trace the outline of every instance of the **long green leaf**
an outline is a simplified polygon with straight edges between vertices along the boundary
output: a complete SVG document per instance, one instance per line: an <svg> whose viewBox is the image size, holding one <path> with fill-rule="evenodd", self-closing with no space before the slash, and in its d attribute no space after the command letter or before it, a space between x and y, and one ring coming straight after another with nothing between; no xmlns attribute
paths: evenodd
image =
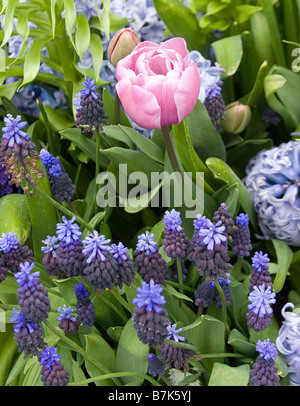
<svg viewBox="0 0 300 406"><path fill-rule="evenodd" d="M293 252L289 246L285 242L275 239L271 239L274 246L277 258L278 269L273 284L273 290L277 293L281 291L284 285L288 272L290 266L293 258Z"/></svg>
<svg viewBox="0 0 300 406"><path fill-rule="evenodd" d="M40 60L41 52L43 48L49 40L48 38L35 38L33 42L26 55L24 63L24 73L23 80L20 87L22 87L31 82L35 79L39 71L40 67Z"/></svg>
<svg viewBox="0 0 300 406"><path fill-rule="evenodd" d="M217 158L210 158L206 160L207 167L208 166L217 178L222 180L230 186L237 184L239 193L239 201L241 205L245 211L248 215L251 223L255 231L258 231L256 216L252 200L246 188L239 178L227 164L223 161Z"/></svg>

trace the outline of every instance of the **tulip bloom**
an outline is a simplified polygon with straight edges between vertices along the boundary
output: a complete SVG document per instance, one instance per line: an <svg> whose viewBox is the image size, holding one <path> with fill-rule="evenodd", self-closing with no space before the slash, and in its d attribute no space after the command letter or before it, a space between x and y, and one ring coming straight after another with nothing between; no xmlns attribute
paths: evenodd
<svg viewBox="0 0 300 406"><path fill-rule="evenodd" d="M126 113L135 123L144 128L159 129L167 125L180 123L193 109L199 96L200 86L200 76L195 62L189 59L185 40L181 38L174 38L164 42L160 45L147 41L139 43L130 54L118 62L116 69L116 76L118 80L116 90Z"/></svg>

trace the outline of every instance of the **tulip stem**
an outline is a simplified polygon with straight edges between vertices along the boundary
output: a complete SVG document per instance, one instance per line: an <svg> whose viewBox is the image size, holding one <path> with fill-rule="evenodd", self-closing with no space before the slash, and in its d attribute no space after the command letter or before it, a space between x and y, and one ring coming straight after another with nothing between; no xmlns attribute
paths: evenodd
<svg viewBox="0 0 300 406"><path fill-rule="evenodd" d="M169 130L167 126L164 126L161 128L162 132L164 141L171 164L174 171L174 172L178 172L181 173L181 170L177 159L175 153L170 135L170 134Z"/></svg>
<svg viewBox="0 0 300 406"><path fill-rule="evenodd" d="M121 108L120 99L117 92L115 92L115 106L114 104L115 110L115 122L117 125L120 124L121 120Z"/></svg>

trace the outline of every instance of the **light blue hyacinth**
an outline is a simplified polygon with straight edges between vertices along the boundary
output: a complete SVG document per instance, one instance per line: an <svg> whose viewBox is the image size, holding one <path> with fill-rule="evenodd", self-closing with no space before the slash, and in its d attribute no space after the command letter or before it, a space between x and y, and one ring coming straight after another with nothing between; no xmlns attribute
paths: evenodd
<svg viewBox="0 0 300 406"><path fill-rule="evenodd" d="M294 246L300 246L300 200L299 196L300 176L300 142L296 141L291 141L267 150L263 150L255 157L251 159L246 169L247 175L244 180L245 185L252 199L256 211L258 215L258 220L261 231L265 239L276 238Z"/></svg>

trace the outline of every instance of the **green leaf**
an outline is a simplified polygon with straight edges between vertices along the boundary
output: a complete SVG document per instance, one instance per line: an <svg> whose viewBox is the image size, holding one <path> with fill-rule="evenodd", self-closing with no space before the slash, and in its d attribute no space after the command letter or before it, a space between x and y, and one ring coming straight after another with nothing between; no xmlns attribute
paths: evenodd
<svg viewBox="0 0 300 406"><path fill-rule="evenodd" d="M76 11L75 2L72 0L64 0L65 20L66 25L66 29L73 46L76 50L75 44L73 40L73 36L72 34L74 26L76 22Z"/></svg>
<svg viewBox="0 0 300 406"><path fill-rule="evenodd" d="M114 370L115 354L113 350L107 342L101 337L99 333L93 332L93 333L85 335L86 343L86 352L94 361L93 363L85 359L85 364L88 372L91 377L98 376L108 372L102 370L101 365L103 365L111 372ZM100 386L110 386L114 383L110 380L102 380L94 383Z"/></svg>
<svg viewBox="0 0 300 406"><path fill-rule="evenodd" d="M228 340L228 344L230 344L235 350L252 358L254 358L257 356L256 345L252 343L249 342L247 338L236 329L233 329L230 333Z"/></svg>
<svg viewBox="0 0 300 406"><path fill-rule="evenodd" d="M256 218L256 212L255 212L252 200L246 188L239 178L227 164L223 161L217 158L210 158L206 160L207 167L208 166L216 177L224 181L230 186L237 184L239 192L239 201L241 205L245 211L248 215L251 223L256 232L258 229Z"/></svg>
<svg viewBox="0 0 300 406"><path fill-rule="evenodd" d="M201 318L203 319L201 324L194 328L188 331L186 334L189 333L189 342L196 346L202 354L206 354L223 353L225 349L225 327L223 323L215 318L208 315L202 315ZM219 358L203 359L203 362L209 370L211 370L215 362L223 360Z"/></svg>
<svg viewBox="0 0 300 406"><path fill-rule="evenodd" d="M90 44L90 48L93 60L93 65L95 73L95 79L97 80L99 77L103 59L103 47L101 37L95 33L91 33Z"/></svg>
<svg viewBox="0 0 300 406"><path fill-rule="evenodd" d="M74 128L69 128L64 130L60 131L60 134L65 138L73 142L78 146L80 150L86 154L91 160L95 162L96 160L96 145L94 141L88 138L81 133L80 129Z"/></svg>
<svg viewBox="0 0 300 406"><path fill-rule="evenodd" d="M154 160L162 164L164 163L164 151L157 145L140 133L134 130L133 128L119 125L119 127L131 140L134 144L148 156Z"/></svg>
<svg viewBox="0 0 300 406"><path fill-rule="evenodd" d="M115 366L115 371L122 372L128 371L135 372L143 374L147 374L148 366L147 355L149 351L149 347L141 342L138 338L135 330L133 325L132 318L126 324L121 334L118 344ZM138 386L142 384L143 380L142 378L132 377L127 377L120 378L125 385L133 382L137 382Z"/></svg>
<svg viewBox="0 0 300 406"><path fill-rule="evenodd" d="M23 80L20 87L22 87L31 82L35 79L39 71L40 67L40 60L41 52L43 48L49 40L48 38L40 38L38 37L33 40L33 42L26 55L24 63L24 73Z"/></svg>
<svg viewBox="0 0 300 406"><path fill-rule="evenodd" d="M31 220L28 208L26 195L20 194L8 194L10 195L3 196L0 200L0 229L2 233L14 232L21 240L21 244L25 243L30 233L31 227Z"/></svg>
<svg viewBox="0 0 300 406"><path fill-rule="evenodd" d="M293 257L293 252L289 246L284 242L280 240L275 239L271 239L276 253L278 266L278 270L273 283L273 289L276 294L281 291L284 285L290 265L291 265Z"/></svg>
<svg viewBox="0 0 300 406"><path fill-rule="evenodd" d="M209 381L208 386L248 386L249 377L250 365L243 365L236 367L231 367L227 365L216 362L214 365Z"/></svg>
<svg viewBox="0 0 300 406"><path fill-rule="evenodd" d="M55 207L52 205L36 192L34 192L33 196L26 194L27 201L32 227L32 235L34 256L37 262L42 262L43 252L40 250L43 245L42 240L46 239L48 235L49 236L55 235L56 231L56 214ZM47 176L39 179L37 185L41 190L51 196L51 190Z"/></svg>
<svg viewBox="0 0 300 406"><path fill-rule="evenodd" d="M10 37L13 30L13 21L15 9L18 4L18 0L10 0L6 2L5 15L3 31L4 31L4 37L1 46L2 47L5 45Z"/></svg>
<svg viewBox="0 0 300 406"><path fill-rule="evenodd" d="M178 37L182 37L186 40L189 51L196 49L201 49L205 42L206 38L199 26L197 17L192 13L190 9L183 4L180 0L154 0L153 3L159 15L173 34Z"/></svg>
<svg viewBox="0 0 300 406"><path fill-rule="evenodd" d="M226 76L232 76L237 70L240 64L243 54L242 39L241 35L233 35L235 36L226 37L212 43L212 46L215 52L217 61L225 71Z"/></svg>
<svg viewBox="0 0 300 406"><path fill-rule="evenodd" d="M7 379L11 370L13 363L18 351L18 348L14 340L12 326L10 325L6 332L1 332L0 339L0 366L1 364L0 373L0 386L4 386Z"/></svg>
<svg viewBox="0 0 300 406"><path fill-rule="evenodd" d="M77 53L78 53L81 59L82 59L89 46L90 40L90 29L89 24L85 15L83 14L78 14L76 20L76 26L75 41Z"/></svg>
<svg viewBox="0 0 300 406"><path fill-rule="evenodd" d="M217 157L221 159L226 160L226 150L222 138L219 133L215 128L208 114L206 107L198 100L193 110L187 118L187 126L189 135L193 146L196 152L200 158L204 161L210 157Z"/></svg>

